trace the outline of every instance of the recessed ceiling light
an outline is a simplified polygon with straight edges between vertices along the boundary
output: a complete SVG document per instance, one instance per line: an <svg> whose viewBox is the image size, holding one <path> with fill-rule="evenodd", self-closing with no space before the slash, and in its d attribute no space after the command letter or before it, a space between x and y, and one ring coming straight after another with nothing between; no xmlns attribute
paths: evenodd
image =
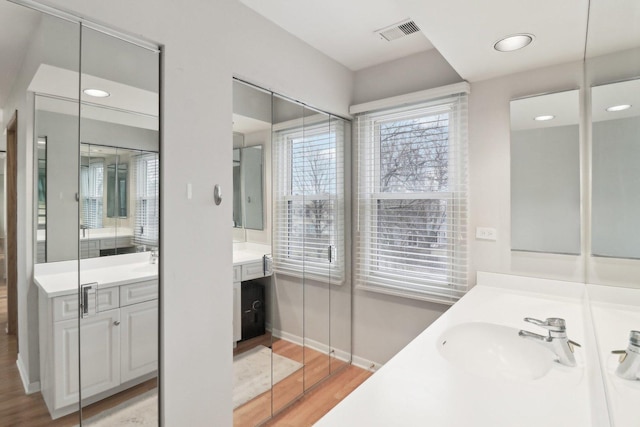
<svg viewBox="0 0 640 427"><path fill-rule="evenodd" d="M554 119L556 117L553 115L541 115L535 117L534 120L539 121L546 121Z"/></svg>
<svg viewBox="0 0 640 427"><path fill-rule="evenodd" d="M631 108L632 105L628 104L624 104L620 105L613 106L606 108L606 111L611 112L616 112L626 110L630 108Z"/></svg>
<svg viewBox="0 0 640 427"><path fill-rule="evenodd" d="M83 92L87 95L94 97L102 98L111 96L110 95L110 93L103 90L90 88L88 89L84 89Z"/></svg>
<svg viewBox="0 0 640 427"><path fill-rule="evenodd" d="M515 34L503 38L494 44L494 49L501 52L508 52L517 50L523 48L528 45L533 41L534 36L530 34Z"/></svg>

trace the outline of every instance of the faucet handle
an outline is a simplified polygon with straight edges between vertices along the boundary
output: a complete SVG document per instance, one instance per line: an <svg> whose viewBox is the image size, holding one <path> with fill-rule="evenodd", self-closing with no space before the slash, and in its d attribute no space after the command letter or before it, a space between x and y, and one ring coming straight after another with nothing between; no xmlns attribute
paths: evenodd
<svg viewBox="0 0 640 427"><path fill-rule="evenodd" d="M553 332L566 332L566 323L564 319L560 318L548 318L543 321L536 319L527 317L523 319L525 321L541 327Z"/></svg>

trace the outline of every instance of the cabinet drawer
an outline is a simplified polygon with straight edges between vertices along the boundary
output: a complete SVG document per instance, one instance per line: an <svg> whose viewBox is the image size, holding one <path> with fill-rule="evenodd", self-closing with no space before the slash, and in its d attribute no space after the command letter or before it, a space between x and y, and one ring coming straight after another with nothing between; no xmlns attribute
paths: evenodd
<svg viewBox="0 0 640 427"><path fill-rule="evenodd" d="M120 286L120 305L121 307L146 301L154 300L158 298L158 280L152 280L150 281L141 282Z"/></svg>
<svg viewBox="0 0 640 427"><path fill-rule="evenodd" d="M79 316L78 305L78 295L76 294L53 298L53 312L54 322L64 320L75 319ZM109 310L114 309L119 307L119 288L117 287L103 288L98 288L97 295L97 302L98 312L103 312Z"/></svg>
<svg viewBox="0 0 640 427"><path fill-rule="evenodd" d="M261 261L259 262L242 265L242 281L249 280L257 278L264 277L263 262Z"/></svg>
<svg viewBox="0 0 640 427"><path fill-rule="evenodd" d="M81 251L87 251L92 249L96 250L99 249L99 241L95 240L88 240L86 241L81 241L80 243L80 247Z"/></svg>
<svg viewBox="0 0 640 427"><path fill-rule="evenodd" d="M233 282L240 282L242 279L242 267L240 266L234 266L233 273Z"/></svg>
<svg viewBox="0 0 640 427"><path fill-rule="evenodd" d="M132 237L119 237L117 238L112 238L102 239L100 242L100 249L110 249L126 247L132 246Z"/></svg>

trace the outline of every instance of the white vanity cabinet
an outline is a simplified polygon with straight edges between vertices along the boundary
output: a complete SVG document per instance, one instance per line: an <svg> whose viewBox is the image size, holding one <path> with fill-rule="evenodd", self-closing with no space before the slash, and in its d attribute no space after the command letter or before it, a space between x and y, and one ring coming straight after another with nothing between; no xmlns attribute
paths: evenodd
<svg viewBox="0 0 640 427"><path fill-rule="evenodd" d="M120 308L120 318L121 366L120 364L121 379L123 383L153 372L157 370L158 352L157 340L148 338L158 336L158 300L153 300Z"/></svg>
<svg viewBox="0 0 640 427"><path fill-rule="evenodd" d="M91 396L116 387L120 384L120 329L117 325L119 321L119 310L115 309L101 313L89 319L84 319L82 325L81 347L83 390L83 396ZM70 405L77 405L79 393L78 383L78 323L77 319L54 322L53 327L53 354L51 370L52 378L43 378L43 385L51 380L53 384L53 392L49 399L45 398L50 410L64 407Z"/></svg>
<svg viewBox="0 0 640 427"><path fill-rule="evenodd" d="M245 281L272 275L272 267L270 255L264 255L270 252L270 246L258 248L257 250L246 250L234 249L233 288L233 345L236 346L236 343L242 339L242 314L241 310L242 282Z"/></svg>
<svg viewBox="0 0 640 427"><path fill-rule="evenodd" d="M241 340L241 281L235 277L240 276L241 267L234 267L233 297L233 342L235 347L237 341Z"/></svg>
<svg viewBox="0 0 640 427"><path fill-rule="evenodd" d="M41 392L53 419L76 411L79 397L78 382L79 353L81 357L82 391L83 404L89 404L121 391L155 376L158 368L158 280L152 279L115 286L107 285L98 285L96 296L96 312L81 319L80 353L78 350L78 291L66 295L50 297L41 289L40 294L40 332Z"/></svg>

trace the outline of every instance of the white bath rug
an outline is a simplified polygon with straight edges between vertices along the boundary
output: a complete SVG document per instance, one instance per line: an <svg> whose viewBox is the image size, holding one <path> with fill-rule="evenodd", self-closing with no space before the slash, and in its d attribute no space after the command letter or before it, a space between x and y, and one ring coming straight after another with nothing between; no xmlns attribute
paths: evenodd
<svg viewBox="0 0 640 427"><path fill-rule="evenodd" d="M155 389L135 397L121 404L83 421L83 426L100 427L135 426L138 427L158 427L158 414L157 389Z"/></svg>
<svg viewBox="0 0 640 427"><path fill-rule="evenodd" d="M251 400L271 388L272 384L275 384L292 374L302 367L301 363L273 353L271 349L264 346L258 346L250 350L234 357L234 361L233 365L234 373L233 401L234 409ZM272 365L273 367L273 383L271 377Z"/></svg>
<svg viewBox="0 0 640 427"><path fill-rule="evenodd" d="M272 354L272 350L264 346L258 346L246 352L234 357L233 370L234 376L233 401L234 409L249 401L270 389L272 385L277 383L295 372L302 367L301 363L276 354ZM158 427L157 389L154 389L83 421L83 426L102 427L134 426L139 427ZM273 367L273 383L270 375Z"/></svg>

